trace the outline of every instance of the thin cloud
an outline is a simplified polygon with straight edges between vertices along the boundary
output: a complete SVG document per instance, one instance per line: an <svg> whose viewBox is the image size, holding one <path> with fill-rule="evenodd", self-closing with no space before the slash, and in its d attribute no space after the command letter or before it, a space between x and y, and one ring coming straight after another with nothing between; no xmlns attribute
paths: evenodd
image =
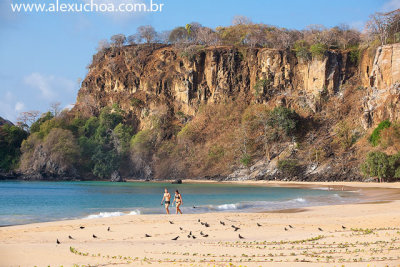
<svg viewBox="0 0 400 267"><path fill-rule="evenodd" d="M386 12L395 10L400 8L400 0L391 0L387 2L383 5L381 10Z"/></svg>
<svg viewBox="0 0 400 267"><path fill-rule="evenodd" d="M29 86L40 91L43 98L50 100L56 99L58 95L61 91L73 92L75 88L75 83L68 79L62 77L58 77L51 75L45 75L38 73L32 73L24 78L24 83Z"/></svg>
<svg viewBox="0 0 400 267"><path fill-rule="evenodd" d="M25 105L24 103L19 101L19 102L16 103L15 106L14 110L17 112L20 112L24 110L25 109Z"/></svg>

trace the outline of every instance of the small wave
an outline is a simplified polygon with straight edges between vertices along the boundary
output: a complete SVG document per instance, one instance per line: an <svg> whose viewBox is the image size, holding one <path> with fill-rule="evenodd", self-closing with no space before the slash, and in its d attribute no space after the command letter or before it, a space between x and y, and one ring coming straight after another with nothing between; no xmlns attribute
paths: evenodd
<svg viewBox="0 0 400 267"><path fill-rule="evenodd" d="M234 210L238 209L238 205L236 204L221 204L223 205L219 205L214 208L217 210Z"/></svg>
<svg viewBox="0 0 400 267"><path fill-rule="evenodd" d="M136 211L124 212L119 212L121 211L113 212L101 212L97 214L91 214L85 217L84 219L92 219L101 218L114 217L128 215L136 215L140 214L140 211L138 210L134 210Z"/></svg>
<svg viewBox="0 0 400 267"><path fill-rule="evenodd" d="M306 199L302 198L298 198L294 199L295 202L299 202L302 203L306 202Z"/></svg>

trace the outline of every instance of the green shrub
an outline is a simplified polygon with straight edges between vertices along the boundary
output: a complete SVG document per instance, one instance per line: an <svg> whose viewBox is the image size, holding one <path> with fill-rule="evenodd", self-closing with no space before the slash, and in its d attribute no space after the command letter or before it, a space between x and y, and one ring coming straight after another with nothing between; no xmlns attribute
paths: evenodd
<svg viewBox="0 0 400 267"><path fill-rule="evenodd" d="M369 142L374 146L377 146L379 143L381 137L380 134L383 129L388 128L391 126L391 122L388 120L384 120L376 127L369 138Z"/></svg>
<svg viewBox="0 0 400 267"><path fill-rule="evenodd" d="M251 160L251 156L249 154L245 153L245 155L244 153L240 159L241 164L242 164L246 167L250 166Z"/></svg>
<svg viewBox="0 0 400 267"><path fill-rule="evenodd" d="M218 161L224 157L225 153L224 148L221 146L217 145L213 145L213 146L209 148L208 155L209 160L216 161Z"/></svg>
<svg viewBox="0 0 400 267"><path fill-rule="evenodd" d="M131 104L133 107L140 108L144 106L144 102L140 99L133 97L131 100Z"/></svg>
<svg viewBox="0 0 400 267"><path fill-rule="evenodd" d="M361 50L357 47L359 46L354 46L352 47L351 47L348 55L349 57L350 62L356 65L360 62L361 56Z"/></svg>
<svg viewBox="0 0 400 267"><path fill-rule="evenodd" d="M30 130L31 133L39 132L40 130L40 126L45 122L54 118L54 116L49 110L49 112L42 114L42 116L35 122L31 125Z"/></svg>
<svg viewBox="0 0 400 267"><path fill-rule="evenodd" d="M364 175L372 177L377 177L381 179L384 178L390 179L395 178L400 178L400 153L390 156L382 152L369 152L365 161L361 166L361 169Z"/></svg>
<svg viewBox="0 0 400 267"><path fill-rule="evenodd" d="M271 113L267 123L269 126L280 131L283 131L285 135L290 136L294 136L297 132L299 125L300 120L300 116L293 110L289 109L285 107L276 107Z"/></svg>
<svg viewBox="0 0 400 267"><path fill-rule="evenodd" d="M293 176L291 175L295 175L298 171L299 167L297 160L287 159L283 160L278 161L278 170L282 172L283 174Z"/></svg>
<svg viewBox="0 0 400 267"><path fill-rule="evenodd" d="M254 86L254 94L256 97L260 97L260 96L264 95L265 90L266 90L270 83L271 82L267 79L259 79Z"/></svg>
<svg viewBox="0 0 400 267"><path fill-rule="evenodd" d="M294 45L294 50L295 52L297 57L302 59L306 61L312 60L311 59L311 55L309 51L309 45L304 41L297 41Z"/></svg>
<svg viewBox="0 0 400 267"><path fill-rule="evenodd" d="M313 58L322 59L324 55L327 50L327 49L326 45L319 43L311 45L310 50L311 54Z"/></svg>

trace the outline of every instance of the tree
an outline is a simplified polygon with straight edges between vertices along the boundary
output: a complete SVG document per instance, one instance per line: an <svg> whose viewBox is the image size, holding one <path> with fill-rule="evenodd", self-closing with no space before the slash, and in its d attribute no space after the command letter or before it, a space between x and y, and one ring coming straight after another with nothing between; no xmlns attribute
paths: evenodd
<svg viewBox="0 0 400 267"><path fill-rule="evenodd" d="M60 105L61 107L61 102L52 102L50 105L50 112L54 115L52 116L56 117L60 114L61 110Z"/></svg>
<svg viewBox="0 0 400 267"><path fill-rule="evenodd" d="M145 25L147 26L141 26L137 29L140 40L144 40L147 44L151 43L156 39L157 33L154 28L150 25Z"/></svg>
<svg viewBox="0 0 400 267"><path fill-rule="evenodd" d="M119 48L123 46L126 41L126 36L123 34L116 34L111 37L112 45L113 47L117 47Z"/></svg>
<svg viewBox="0 0 400 267"><path fill-rule="evenodd" d="M245 16L241 15L238 15L234 16L232 20L232 24L233 26L242 25L247 25L252 24L252 23L251 19Z"/></svg>
<svg viewBox="0 0 400 267"><path fill-rule="evenodd" d="M133 35L129 35L127 38L127 41L129 45L133 45L137 43L139 39L139 36L136 34L131 34Z"/></svg>
<svg viewBox="0 0 400 267"><path fill-rule="evenodd" d="M0 169L8 171L16 167L18 163L21 152L20 153L20 148L23 141L25 139L28 137L28 133L22 129L13 125L5 124L0 127Z"/></svg>
<svg viewBox="0 0 400 267"><path fill-rule="evenodd" d="M97 51L100 52L110 47L109 41L105 39L101 40L98 43Z"/></svg>
<svg viewBox="0 0 400 267"><path fill-rule="evenodd" d="M49 111L49 112L44 113L40 118L33 123L32 124L30 128L30 133L32 133L39 132L40 130L41 125L47 121L52 119L54 118L54 114L53 113Z"/></svg>
<svg viewBox="0 0 400 267"><path fill-rule="evenodd" d="M267 123L271 127L278 131L277 135L281 135L280 131L281 132L282 132L287 136L294 136L297 132L300 120L300 118L298 114L293 110L283 107L276 107L271 113Z"/></svg>
<svg viewBox="0 0 400 267"><path fill-rule="evenodd" d="M365 175L373 177L378 177L380 182L382 182L384 178L389 179L396 178L400 178L400 153L393 155L389 156L382 152L377 151L368 153L367 157L365 161L361 166L361 170Z"/></svg>
<svg viewBox="0 0 400 267"><path fill-rule="evenodd" d="M183 27L177 27L171 31L168 39L170 43L174 43L173 44L177 43L181 43L187 41L189 36L188 33L188 31Z"/></svg>
<svg viewBox="0 0 400 267"><path fill-rule="evenodd" d="M387 17L382 13L377 12L371 15L370 16L370 20L367 22L366 27L370 34L374 36L377 36L381 44L381 45L385 45L387 43L387 39L389 34L389 25Z"/></svg>
<svg viewBox="0 0 400 267"><path fill-rule="evenodd" d="M27 130L29 129L30 125L32 125L38 118L40 114L40 111L35 110L31 110L33 111L21 112L17 119L17 123L22 129Z"/></svg>
<svg viewBox="0 0 400 267"><path fill-rule="evenodd" d="M217 34L211 29L206 27L203 27L198 30L197 29L196 39L196 43L209 46L216 45L219 43L219 38Z"/></svg>

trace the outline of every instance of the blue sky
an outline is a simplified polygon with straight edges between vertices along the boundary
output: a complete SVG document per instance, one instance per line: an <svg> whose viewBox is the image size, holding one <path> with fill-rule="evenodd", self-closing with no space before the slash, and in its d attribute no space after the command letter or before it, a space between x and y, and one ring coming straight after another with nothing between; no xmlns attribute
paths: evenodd
<svg viewBox="0 0 400 267"><path fill-rule="evenodd" d="M158 3L164 3L163 13L136 13L125 15L98 13L24 13L16 14L11 12L10 3L43 3L56 0L0 0L0 115L14 122L21 111L34 110L46 111L52 102L60 101L64 107L74 103L79 89L79 79L83 79L87 72L86 67L90 62L99 41L118 33L133 34L138 26L151 24L160 32L195 21L209 27L229 25L234 15L244 15L249 17L254 21L294 29L301 29L310 24L322 24L328 27L346 23L353 27L361 28L368 16L376 11L389 10L400 8L400 0L288 0L284 1L264 0L152 0ZM139 0L93 0L114 3ZM91 0L63 0L77 3ZM141 0L147 3L151 0Z"/></svg>

